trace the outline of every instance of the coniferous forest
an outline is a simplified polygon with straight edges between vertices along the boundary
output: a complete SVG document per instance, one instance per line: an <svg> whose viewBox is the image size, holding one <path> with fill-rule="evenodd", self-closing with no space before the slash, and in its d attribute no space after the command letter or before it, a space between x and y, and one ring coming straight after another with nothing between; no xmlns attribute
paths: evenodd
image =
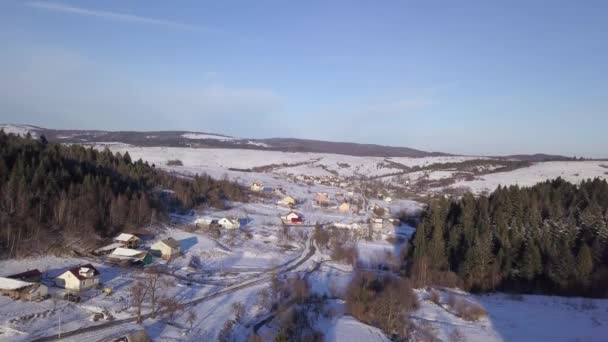
<svg viewBox="0 0 608 342"><path fill-rule="evenodd" d="M418 284L440 283L463 286L467 290L482 292L497 289L529 293L547 293L604 297L608 296L608 182L597 179L584 181L578 186L559 179L526 188L512 187L500 187L488 196L474 197L470 193L455 201L444 199L431 202L419 222L409 254L408 270Z"/></svg>
<svg viewBox="0 0 608 342"><path fill-rule="evenodd" d="M9 257L25 255L35 252L43 252L53 243L59 244L67 238L108 237L125 230L134 231L148 224L165 219L168 210L182 210L202 205L222 207L227 200L245 201L248 197L243 187L227 180L216 180L206 176L196 176L191 178L179 177L157 169L141 160L132 161L129 154L114 154L109 150L100 151L78 145L63 145L49 142L43 137L36 139L6 134L0 130L0 257Z"/></svg>

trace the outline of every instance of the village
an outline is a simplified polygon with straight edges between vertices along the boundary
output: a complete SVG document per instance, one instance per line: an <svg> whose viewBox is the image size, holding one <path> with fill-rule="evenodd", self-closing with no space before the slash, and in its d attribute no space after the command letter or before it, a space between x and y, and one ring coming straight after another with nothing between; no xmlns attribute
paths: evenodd
<svg viewBox="0 0 608 342"><path fill-rule="evenodd" d="M307 253L311 233L315 228L328 229L332 227L349 230L370 241L397 234L405 237L413 231L397 218L396 203L389 197L380 196L370 200L348 188L345 184L335 186L313 183L320 191L311 191L311 184L299 184L296 191L290 183L266 185L261 181L253 180L248 188L255 195L252 203L233 203L228 210L206 210L172 215L170 225L153 230L125 231L102 244L89 249L76 248L74 258L49 258L55 263L28 261L23 267L4 267L0 279L0 294L14 303L11 307L16 308L21 303L27 303L27 311L39 311L31 318L27 315L0 327L0 332L11 337L56 336L69 328L69 324L58 325L50 330L44 329L37 331L29 323L41 324L35 317L56 314L58 305L76 308L72 313L74 322L89 319L93 325L133 316L130 285L153 270L173 282L167 291L178 296L187 289L190 297L250 281L287 266L302 258ZM419 205L415 202L406 202L406 210L418 211ZM143 334L142 330L131 328L128 333ZM392 249L391 245L386 242L383 248ZM117 340L126 336L119 336L115 334Z"/></svg>

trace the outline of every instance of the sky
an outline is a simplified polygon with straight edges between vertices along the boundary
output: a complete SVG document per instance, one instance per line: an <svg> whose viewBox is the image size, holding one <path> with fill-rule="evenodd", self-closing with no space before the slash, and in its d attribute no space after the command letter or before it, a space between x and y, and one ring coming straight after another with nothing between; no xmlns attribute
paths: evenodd
<svg viewBox="0 0 608 342"><path fill-rule="evenodd" d="M0 0L0 122L30 124L51 128L119 130L192 130L251 138L290 137L404 146L430 151L478 155L502 155L524 153L543 153L608 158L608 1L337 1L232 1L183 0L179 1L84 0L30 1Z"/></svg>

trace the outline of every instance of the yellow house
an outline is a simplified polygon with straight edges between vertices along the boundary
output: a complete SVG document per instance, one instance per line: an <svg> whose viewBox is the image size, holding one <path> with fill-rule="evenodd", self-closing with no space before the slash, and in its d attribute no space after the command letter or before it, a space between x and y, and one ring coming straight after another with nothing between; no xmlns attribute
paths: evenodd
<svg viewBox="0 0 608 342"><path fill-rule="evenodd" d="M289 206L289 207L297 205L296 204L296 199L290 196L285 196L278 204L280 205Z"/></svg>
<svg viewBox="0 0 608 342"><path fill-rule="evenodd" d="M180 246L179 242L174 239L170 237L163 240L158 241L151 246L151 251L154 255L159 256L166 260L168 260L180 254Z"/></svg>
<svg viewBox="0 0 608 342"><path fill-rule="evenodd" d="M78 266L68 270L56 278L55 281L56 285L65 289L76 292L90 289L97 286L99 283L100 273L90 264L85 264L87 265Z"/></svg>
<svg viewBox="0 0 608 342"><path fill-rule="evenodd" d="M343 202L338 208L339 211L342 212L349 212L350 210L350 204L346 202Z"/></svg>

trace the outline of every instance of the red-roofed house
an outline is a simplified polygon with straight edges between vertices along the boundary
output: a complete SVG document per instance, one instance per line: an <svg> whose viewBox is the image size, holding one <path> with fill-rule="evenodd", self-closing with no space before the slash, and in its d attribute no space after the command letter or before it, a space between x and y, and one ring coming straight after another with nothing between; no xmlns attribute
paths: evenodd
<svg viewBox="0 0 608 342"><path fill-rule="evenodd" d="M77 292L89 289L95 287L99 284L100 273L91 264L87 264L71 268L56 278L55 282L57 286L62 287L68 290Z"/></svg>

